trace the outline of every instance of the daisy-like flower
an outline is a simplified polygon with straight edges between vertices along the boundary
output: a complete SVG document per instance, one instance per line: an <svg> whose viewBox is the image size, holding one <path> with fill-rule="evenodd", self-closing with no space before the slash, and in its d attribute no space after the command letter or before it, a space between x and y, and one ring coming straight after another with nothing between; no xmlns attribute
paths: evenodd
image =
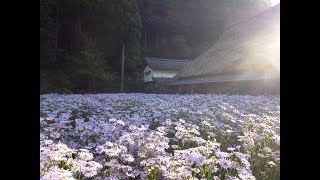
<svg viewBox="0 0 320 180"><path fill-rule="evenodd" d="M165 132L165 127L163 126L161 126L156 129L160 132Z"/></svg>
<svg viewBox="0 0 320 180"><path fill-rule="evenodd" d="M133 162L135 160L131 154L125 154L121 156L123 157L125 161L129 162Z"/></svg>
<svg viewBox="0 0 320 180"><path fill-rule="evenodd" d="M168 118L165 122L165 123L167 126L171 126L172 125L172 121L169 119Z"/></svg>
<svg viewBox="0 0 320 180"><path fill-rule="evenodd" d="M206 164L206 158L204 156L200 155L201 156L198 156L195 160L198 165L201 165Z"/></svg>
<svg viewBox="0 0 320 180"><path fill-rule="evenodd" d="M241 180L256 180L256 179L253 175L249 174L238 174L238 176L239 176Z"/></svg>
<svg viewBox="0 0 320 180"><path fill-rule="evenodd" d="M227 129L226 132L228 133L232 133L233 131L229 129Z"/></svg>
<svg viewBox="0 0 320 180"><path fill-rule="evenodd" d="M274 139L277 145L280 145L280 136L278 135L274 135L272 138Z"/></svg>
<svg viewBox="0 0 320 180"><path fill-rule="evenodd" d="M97 173L97 171L91 167L89 166L90 167L85 167L83 171L83 175L86 177L92 177L96 175Z"/></svg>
<svg viewBox="0 0 320 180"><path fill-rule="evenodd" d="M74 159L73 158L69 158L68 160L67 158L66 164L69 166L73 166L74 162Z"/></svg>
<svg viewBox="0 0 320 180"><path fill-rule="evenodd" d="M111 176L109 176L104 179L106 180L118 180L118 178Z"/></svg>
<svg viewBox="0 0 320 180"><path fill-rule="evenodd" d="M185 121L183 119L179 119L179 123L180 122L183 124L185 124Z"/></svg>
<svg viewBox="0 0 320 180"><path fill-rule="evenodd" d="M153 143L149 143L145 145L146 148L151 149L155 148L155 144Z"/></svg>
<svg viewBox="0 0 320 180"><path fill-rule="evenodd" d="M83 160L88 161L88 160L92 160L93 158L93 154L92 154L88 152L80 152L78 156L80 158Z"/></svg>
<svg viewBox="0 0 320 180"><path fill-rule="evenodd" d="M186 164L188 165L192 165L194 162L194 157L189 155L185 160Z"/></svg>
<svg viewBox="0 0 320 180"><path fill-rule="evenodd" d="M271 148L267 147L264 147L263 150L267 153L271 153L272 152Z"/></svg>
<svg viewBox="0 0 320 180"><path fill-rule="evenodd" d="M248 176L248 174L244 173L240 173L237 175L241 178L239 179L246 180Z"/></svg>
<svg viewBox="0 0 320 180"><path fill-rule="evenodd" d="M89 161L87 164L87 166L89 166L97 170L102 169L103 166L99 163L95 161Z"/></svg>
<svg viewBox="0 0 320 180"><path fill-rule="evenodd" d="M275 166L279 165L280 151L278 146L280 142L279 130L280 118L280 111L276 108L279 98L270 96L210 95L165 95L125 94L118 94L74 95L42 95L40 102L41 106L40 113L44 118L40 120L40 179L71 179L80 173L82 178L99 180L108 179L126 179L133 178L148 179L148 170L153 171L157 170L157 179L184 179L195 180L203 176L203 165L207 163L206 170L210 170L213 175L208 179L218 179L218 174L224 173L227 168L228 172L223 179L255 179L252 174L264 172L266 177L273 173ZM258 144L260 139L266 139L276 145L257 151L258 154L250 159L252 152L251 148ZM265 158L267 166L261 169L250 169L249 159L255 162ZM214 132L220 134L234 135L232 142L216 141ZM155 129L150 127L152 118L161 125ZM203 137L202 131L207 131L210 138ZM177 146L179 139L184 143L184 147ZM53 117L51 121L44 117ZM241 142L238 146L237 138ZM170 146L174 148L172 153ZM133 158L137 156L139 161ZM231 157L236 159L232 162ZM58 144L57 140L63 142Z"/></svg>
<svg viewBox="0 0 320 180"><path fill-rule="evenodd" d="M100 154L104 151L104 147L102 146L97 146L96 148L96 152Z"/></svg>
<svg viewBox="0 0 320 180"><path fill-rule="evenodd" d="M250 167L251 166L250 162L246 159L244 158L242 158L240 159L243 164L247 167Z"/></svg>
<svg viewBox="0 0 320 180"><path fill-rule="evenodd" d="M193 175L191 174L192 172L186 168L181 168L180 167L179 172L183 177L190 177Z"/></svg>
<svg viewBox="0 0 320 180"><path fill-rule="evenodd" d="M117 123L118 124L122 126L125 125L124 121L120 120L118 120Z"/></svg>
<svg viewBox="0 0 320 180"><path fill-rule="evenodd" d="M49 135L53 138L59 138L60 137L60 133L56 132L53 132Z"/></svg>
<svg viewBox="0 0 320 180"><path fill-rule="evenodd" d="M273 161L269 161L268 164L272 167L276 166L276 165Z"/></svg>
<svg viewBox="0 0 320 180"><path fill-rule="evenodd" d="M106 149L105 152L108 156L113 157L118 155L118 154L115 150L111 148L112 149Z"/></svg>
<svg viewBox="0 0 320 180"><path fill-rule="evenodd" d="M111 118L110 117L109 122L115 122L117 120L115 118Z"/></svg>
<svg viewBox="0 0 320 180"><path fill-rule="evenodd" d="M241 180L237 177L231 176L228 175L226 178L226 180Z"/></svg>
<svg viewBox="0 0 320 180"><path fill-rule="evenodd" d="M76 180L72 177L72 173L68 170L61 169L56 166L54 166L49 169L49 170L45 175L40 178L42 180L58 180L63 179L72 180Z"/></svg>
<svg viewBox="0 0 320 180"><path fill-rule="evenodd" d="M54 142L52 140L48 140L46 139L43 141L45 145L50 145Z"/></svg>
<svg viewBox="0 0 320 180"><path fill-rule="evenodd" d="M51 117L44 118L48 121L53 121L55 119L52 117Z"/></svg>
<svg viewBox="0 0 320 180"><path fill-rule="evenodd" d="M114 144L112 142L108 141L106 143L105 141L105 146L109 147L113 147Z"/></svg>
<svg viewBox="0 0 320 180"><path fill-rule="evenodd" d="M126 172L126 175L130 177L137 177L141 172L138 170L134 170L130 172Z"/></svg>
<svg viewBox="0 0 320 180"><path fill-rule="evenodd" d="M215 173L220 169L216 166L214 166L213 171Z"/></svg>
<svg viewBox="0 0 320 180"><path fill-rule="evenodd" d="M221 159L218 161L222 168L226 169L231 168L232 164L232 161L231 161L227 159L223 159L225 158Z"/></svg>
<svg viewBox="0 0 320 180"><path fill-rule="evenodd" d="M261 153L258 153L257 156L263 158L265 158L265 155Z"/></svg>
<svg viewBox="0 0 320 180"><path fill-rule="evenodd" d="M110 167L110 170L113 171L119 169L120 166L116 159L114 159L110 160L110 161L105 163L105 167L106 166Z"/></svg>
<svg viewBox="0 0 320 180"><path fill-rule="evenodd" d="M226 152L217 151L216 154L218 158L229 158L230 156L230 154Z"/></svg>
<svg viewBox="0 0 320 180"><path fill-rule="evenodd" d="M72 171L71 173L69 170L61 169L61 174L62 174L66 177L70 177L68 178L72 177ZM72 179L73 179L74 178L72 178Z"/></svg>

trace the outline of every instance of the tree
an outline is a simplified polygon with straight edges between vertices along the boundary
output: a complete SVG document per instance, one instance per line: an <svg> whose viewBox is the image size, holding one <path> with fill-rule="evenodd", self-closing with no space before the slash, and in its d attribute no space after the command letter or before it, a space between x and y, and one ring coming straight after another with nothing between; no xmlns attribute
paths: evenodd
<svg viewBox="0 0 320 180"><path fill-rule="evenodd" d="M167 58L174 58L193 59L212 46L221 32L227 27L238 21L246 18L268 6L267 0L163 0L45 0L40 0L40 74L41 92L105 92L114 86L117 92L121 86L120 80L122 73L126 81L137 79L143 68L143 56L153 56ZM122 58L125 56L124 73L121 72ZM124 44L126 49L122 54Z"/></svg>

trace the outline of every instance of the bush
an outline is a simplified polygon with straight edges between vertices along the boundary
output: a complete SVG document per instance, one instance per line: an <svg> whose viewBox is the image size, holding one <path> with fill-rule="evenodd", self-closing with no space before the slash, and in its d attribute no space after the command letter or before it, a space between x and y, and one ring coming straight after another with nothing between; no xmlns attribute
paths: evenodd
<svg viewBox="0 0 320 180"><path fill-rule="evenodd" d="M168 93L168 88L166 86L154 83L145 83L144 87L144 91L145 93L160 94L164 94Z"/></svg>

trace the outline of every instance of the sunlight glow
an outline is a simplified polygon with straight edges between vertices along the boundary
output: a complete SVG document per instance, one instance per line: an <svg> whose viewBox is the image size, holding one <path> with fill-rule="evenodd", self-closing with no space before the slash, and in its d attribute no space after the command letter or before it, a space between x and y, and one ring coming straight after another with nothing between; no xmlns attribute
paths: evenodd
<svg viewBox="0 0 320 180"><path fill-rule="evenodd" d="M276 5L280 3L280 0L270 0L271 6L272 6Z"/></svg>

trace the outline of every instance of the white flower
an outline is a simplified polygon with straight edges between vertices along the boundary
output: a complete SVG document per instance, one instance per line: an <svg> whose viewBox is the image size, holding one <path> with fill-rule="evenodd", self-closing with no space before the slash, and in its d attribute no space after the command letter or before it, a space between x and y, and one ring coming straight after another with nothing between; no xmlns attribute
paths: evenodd
<svg viewBox="0 0 320 180"><path fill-rule="evenodd" d="M130 177L135 177L139 175L140 173L140 171L138 170L134 170L130 172L126 172L126 175Z"/></svg>
<svg viewBox="0 0 320 180"><path fill-rule="evenodd" d="M197 157L196 158L195 160L198 165L201 165L206 164L206 158L203 156L201 155Z"/></svg>
<svg viewBox="0 0 320 180"><path fill-rule="evenodd" d="M232 133L233 131L229 129L227 129L226 132L228 133Z"/></svg>
<svg viewBox="0 0 320 180"><path fill-rule="evenodd" d="M222 168L226 169L231 168L232 164L232 162L230 160L226 159L222 159L218 160L218 161Z"/></svg>
<svg viewBox="0 0 320 180"><path fill-rule="evenodd" d="M259 153L256 155L262 158L265 158L265 155L264 155L260 153Z"/></svg>
<svg viewBox="0 0 320 180"><path fill-rule="evenodd" d="M277 165L272 161L269 161L268 164L272 167Z"/></svg>
<svg viewBox="0 0 320 180"><path fill-rule="evenodd" d="M50 134L52 138L59 138L60 137L60 133L56 132L53 132Z"/></svg>
<svg viewBox="0 0 320 180"><path fill-rule="evenodd" d="M231 147L228 147L227 150L230 151L235 151L235 148Z"/></svg>
<svg viewBox="0 0 320 180"><path fill-rule="evenodd" d="M79 158L83 159L81 160L87 160L85 161L89 160L92 160L93 158L93 154L86 152L81 152L78 154Z"/></svg>
<svg viewBox="0 0 320 180"><path fill-rule="evenodd" d="M279 128L280 120L279 96L256 96L201 94L194 95L146 94L139 93L131 94L124 93L122 94L105 94L63 95L53 94L40 96L40 179L74 179L81 172L81 178L98 180L107 179L125 179L134 178L147 179L149 169L159 169L157 179L186 179L195 180L203 174L200 174L204 167L212 173L211 179L219 179L217 175L227 170L233 174L226 175L225 179L238 179L234 176L243 179L255 179L252 173L249 161L252 149L261 140L269 141L270 146L258 151L257 160L267 160L267 168L257 170L262 171L267 178L280 162L280 152L279 148L280 142ZM221 141L220 135L224 132L233 135L229 142ZM151 119L160 124L156 129L150 130ZM207 141L202 132L207 132L210 137ZM197 174L197 177L192 177L192 174ZM61 143L56 142L59 139Z"/></svg>
<svg viewBox="0 0 320 180"><path fill-rule="evenodd" d="M185 161L187 165L192 165L194 162L194 157L189 155L186 159Z"/></svg>
<svg viewBox="0 0 320 180"><path fill-rule="evenodd" d="M216 153L217 157L222 158L229 158L230 156L230 154L226 152L217 151Z"/></svg>
<svg viewBox="0 0 320 180"><path fill-rule="evenodd" d="M131 154L125 154L121 156L125 159L125 161L129 162L133 162L135 160Z"/></svg>
<svg viewBox="0 0 320 180"><path fill-rule="evenodd" d="M97 173L97 171L90 167L85 167L83 173L85 177L92 177L96 175Z"/></svg>
<svg viewBox="0 0 320 180"><path fill-rule="evenodd" d="M215 165L213 171L214 173L218 171L220 169L216 166Z"/></svg>
<svg viewBox="0 0 320 180"><path fill-rule="evenodd" d="M117 120L115 118L111 118L110 117L109 122L115 122Z"/></svg>
<svg viewBox="0 0 320 180"><path fill-rule="evenodd" d="M102 146L97 146L96 148L96 152L100 154L104 151L104 147Z"/></svg>
<svg viewBox="0 0 320 180"><path fill-rule="evenodd" d="M263 150L267 153L271 153L272 152L271 148L267 147L264 147Z"/></svg>
<svg viewBox="0 0 320 180"><path fill-rule="evenodd" d="M118 124L123 126L125 124L124 121L120 120L117 121Z"/></svg>

